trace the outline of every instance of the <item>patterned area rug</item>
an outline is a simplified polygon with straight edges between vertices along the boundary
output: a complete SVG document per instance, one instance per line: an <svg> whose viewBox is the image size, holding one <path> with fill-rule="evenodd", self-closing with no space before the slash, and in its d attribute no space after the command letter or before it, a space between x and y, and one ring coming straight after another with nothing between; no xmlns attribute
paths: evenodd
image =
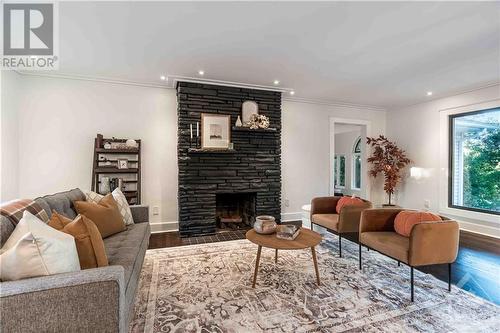
<svg viewBox="0 0 500 333"><path fill-rule="evenodd" d="M363 250L364 272L358 270L358 246L348 241L343 242L343 258L337 258L337 240L328 234L317 250L322 286L315 285L315 276L310 250L290 251L280 251L278 264L274 264L274 250L263 248L256 289L251 289L251 280L258 246L244 240L151 250L147 252L135 303L135 314L130 327L130 332L355 332L498 332L500 328L500 308L456 287L448 294L446 284L430 275L415 271L415 303L410 302L409 268L375 252Z"/></svg>

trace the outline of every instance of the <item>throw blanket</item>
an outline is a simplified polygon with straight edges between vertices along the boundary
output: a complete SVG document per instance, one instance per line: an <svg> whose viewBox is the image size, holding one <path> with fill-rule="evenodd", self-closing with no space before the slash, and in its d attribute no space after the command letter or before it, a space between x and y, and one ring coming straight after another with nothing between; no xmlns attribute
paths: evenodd
<svg viewBox="0 0 500 333"><path fill-rule="evenodd" d="M19 223L22 217L25 210L27 210L38 218L44 222L48 222L49 218L47 214L39 204L34 201L30 199L18 199L0 204L0 215L5 216L15 226Z"/></svg>

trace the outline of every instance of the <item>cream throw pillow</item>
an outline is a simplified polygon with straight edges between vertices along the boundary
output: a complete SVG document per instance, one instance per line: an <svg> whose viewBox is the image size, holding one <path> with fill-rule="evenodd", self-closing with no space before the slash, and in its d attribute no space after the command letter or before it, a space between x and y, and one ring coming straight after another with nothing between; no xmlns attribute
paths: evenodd
<svg viewBox="0 0 500 333"><path fill-rule="evenodd" d="M61 273L71 272L80 270L79 260L74 238L70 235L56 230L45 223L26 210L23 214L22 218L0 251L0 279L4 281L16 280L33 277L51 275Z"/></svg>
<svg viewBox="0 0 500 333"><path fill-rule="evenodd" d="M120 189L116 188L112 193L112 195L117 204L119 211L123 218L125 225L130 225L134 223L130 207L127 201L125 196ZM95 192L89 191L85 193L87 202L99 203L104 197L104 196Z"/></svg>

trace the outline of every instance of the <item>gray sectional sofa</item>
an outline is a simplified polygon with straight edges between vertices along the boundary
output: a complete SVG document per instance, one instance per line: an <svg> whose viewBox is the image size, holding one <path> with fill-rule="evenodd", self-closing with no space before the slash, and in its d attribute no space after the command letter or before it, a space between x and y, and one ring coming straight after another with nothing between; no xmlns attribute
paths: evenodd
<svg viewBox="0 0 500 333"><path fill-rule="evenodd" d="M110 266L50 276L33 278L16 281L0 282L0 332L127 332L129 322L133 309L135 295L142 266L150 235L149 214L147 206L130 206L135 224L130 226L124 231L103 239ZM85 200L85 194L77 188L69 191L46 196L36 199L50 217L53 210L73 219L77 215L72 204L73 200ZM12 223L6 218L2 216L0 220L0 248L15 228Z"/></svg>

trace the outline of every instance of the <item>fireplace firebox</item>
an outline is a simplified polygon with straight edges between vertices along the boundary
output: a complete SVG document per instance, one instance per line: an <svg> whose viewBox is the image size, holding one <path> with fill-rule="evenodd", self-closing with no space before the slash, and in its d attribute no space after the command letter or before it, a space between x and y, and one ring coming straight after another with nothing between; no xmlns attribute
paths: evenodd
<svg viewBox="0 0 500 333"><path fill-rule="evenodd" d="M217 228L222 229L247 229L253 226L255 220L256 192L251 192L249 193L216 193L216 214Z"/></svg>

